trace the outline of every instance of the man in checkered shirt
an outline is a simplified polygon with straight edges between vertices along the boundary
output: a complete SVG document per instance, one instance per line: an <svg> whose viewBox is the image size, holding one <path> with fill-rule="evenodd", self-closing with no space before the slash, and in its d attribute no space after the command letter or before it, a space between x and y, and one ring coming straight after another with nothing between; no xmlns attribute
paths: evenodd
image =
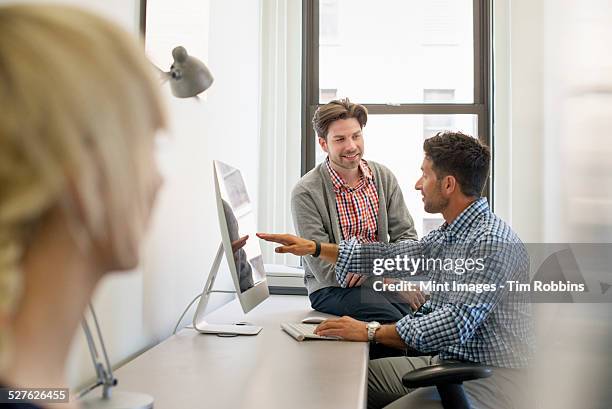
<svg viewBox="0 0 612 409"><path fill-rule="evenodd" d="M315 255L336 264L337 280L345 285L348 271L367 276L372 275L380 260L394 260L398 255L416 260L451 260L455 268L448 271L437 264L432 269L414 268L398 263L389 263L391 276L409 276L420 273L433 282L451 284L449 291L433 291L430 299L416 316L407 315L396 323L382 326L345 317L324 322L316 330L317 334L340 336L346 340L375 342L398 348L406 347L430 355L426 356L385 358L371 361L369 367L368 392L368 408L440 407L435 388L424 388L413 391L403 386L401 377L411 370L448 361L466 361L484 364L494 368L493 375L488 378L467 382L464 387L468 398L475 407L521 407L517 402L525 393L526 368L533 353L533 325L530 304L522 293L508 291L507 281L528 281L528 255L521 241L508 225L490 211L486 199L480 196L488 176L490 160L490 150L475 139L463 134L447 132L424 141L425 156L422 166L422 175L414 187L422 193L425 211L429 213L442 213L446 223L417 242L359 244L354 239L335 244L319 243L289 235L273 235L259 234L261 238L283 244L276 252ZM472 268L467 270L465 262L472 259ZM454 281L465 288L452 287Z"/></svg>

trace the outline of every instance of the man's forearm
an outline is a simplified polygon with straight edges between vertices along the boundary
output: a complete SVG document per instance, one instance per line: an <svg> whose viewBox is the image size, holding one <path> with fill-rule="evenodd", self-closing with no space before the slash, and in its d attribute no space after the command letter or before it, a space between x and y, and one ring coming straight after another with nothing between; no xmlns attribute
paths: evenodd
<svg viewBox="0 0 612 409"><path fill-rule="evenodd" d="M330 263L335 264L338 258L339 251L339 247L337 244L329 243L321 243L321 252L319 257L324 260Z"/></svg>
<svg viewBox="0 0 612 409"><path fill-rule="evenodd" d="M389 325L384 325L377 331L375 336L376 342L387 346L399 349L405 349L407 346L403 339L399 335L396 329L396 324L387 324Z"/></svg>

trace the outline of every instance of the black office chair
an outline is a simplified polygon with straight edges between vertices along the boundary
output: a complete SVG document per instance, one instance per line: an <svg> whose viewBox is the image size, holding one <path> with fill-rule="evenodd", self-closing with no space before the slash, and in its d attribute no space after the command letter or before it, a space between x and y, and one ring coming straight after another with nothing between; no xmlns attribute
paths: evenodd
<svg viewBox="0 0 612 409"><path fill-rule="evenodd" d="M465 394L462 384L467 381L484 378L491 376L492 372L491 368L476 364L464 363L446 363L438 365L430 366L414 370L404 375L402 381L406 387L413 388L436 386L444 409L470 409L470 405Z"/></svg>

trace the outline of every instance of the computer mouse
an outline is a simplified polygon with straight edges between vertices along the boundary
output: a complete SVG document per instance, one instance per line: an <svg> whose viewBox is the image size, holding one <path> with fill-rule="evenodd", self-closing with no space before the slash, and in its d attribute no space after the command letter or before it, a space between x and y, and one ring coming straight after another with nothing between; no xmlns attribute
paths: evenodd
<svg viewBox="0 0 612 409"><path fill-rule="evenodd" d="M311 316L303 319L301 322L305 324L319 324L326 320L328 318L315 316Z"/></svg>

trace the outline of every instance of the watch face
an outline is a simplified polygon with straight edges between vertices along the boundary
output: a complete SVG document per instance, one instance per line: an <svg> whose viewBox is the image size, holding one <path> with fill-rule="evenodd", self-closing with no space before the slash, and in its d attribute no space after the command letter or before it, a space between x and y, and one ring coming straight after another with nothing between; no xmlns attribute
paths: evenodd
<svg viewBox="0 0 612 409"><path fill-rule="evenodd" d="M375 334L377 330L381 327L381 324L375 321L374 321L367 323L368 335L368 340L371 342L375 340Z"/></svg>

